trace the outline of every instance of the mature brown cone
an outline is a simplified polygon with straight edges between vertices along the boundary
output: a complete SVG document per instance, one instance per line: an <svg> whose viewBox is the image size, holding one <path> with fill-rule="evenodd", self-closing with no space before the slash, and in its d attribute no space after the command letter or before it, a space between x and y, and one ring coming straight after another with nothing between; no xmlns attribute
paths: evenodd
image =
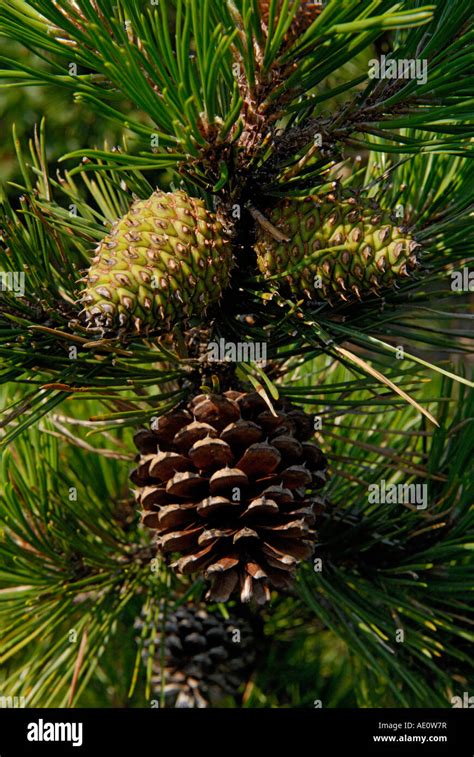
<svg viewBox="0 0 474 757"><path fill-rule="evenodd" d="M154 652L151 681L154 693L159 696L163 687L166 703L175 708L205 708L211 705L216 707L224 696L236 694L250 672L255 660L255 641L252 629L247 621L231 613L227 619L209 612L204 605L187 604L167 613L164 618L161 611L158 618L159 627L154 638ZM148 662L150 639L145 642L142 653L144 660ZM140 619L135 625L141 629L146 622Z"/></svg>
<svg viewBox="0 0 474 757"><path fill-rule="evenodd" d="M137 499L143 510L143 523L156 530L159 550L163 553L181 553L172 565L179 574L201 573L212 582L206 598L215 601L226 601L234 593L239 593L241 601L246 602L253 598L261 605L270 599L270 588L284 590L292 585L297 564L312 555L314 543L315 510L322 501L314 494L325 482L326 459L317 445L309 440L314 433L311 416L287 403L275 403L275 415L258 394L228 391L221 395L200 395L193 398L185 408L175 410L157 419L152 425L152 431L138 431L134 439L141 453L140 462L130 477L137 488Z"/></svg>
<svg viewBox="0 0 474 757"><path fill-rule="evenodd" d="M289 46L299 38L309 27L321 12L323 8L322 2L315 2L312 0L301 0L301 4L296 13L292 23L285 36L284 41L285 45ZM266 30L267 30L269 18L270 0L259 0L261 20ZM281 0L278 4L278 12L281 6Z"/></svg>

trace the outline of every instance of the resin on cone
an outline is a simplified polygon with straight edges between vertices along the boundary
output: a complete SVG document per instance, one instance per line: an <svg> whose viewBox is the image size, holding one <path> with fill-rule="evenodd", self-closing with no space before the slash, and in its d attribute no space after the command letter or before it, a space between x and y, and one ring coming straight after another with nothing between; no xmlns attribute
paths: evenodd
<svg viewBox="0 0 474 757"><path fill-rule="evenodd" d="M165 613L159 612L157 632L154 640L154 652L151 681L154 693L158 698L163 689L167 705L177 708L204 708L218 705L226 695L235 696L251 671L255 658L255 646L252 629L247 621L232 614L227 618L209 612L204 605L187 604ZM144 662L148 663L150 640L149 639L145 644L143 652ZM139 629L145 624L141 619L136 625Z"/></svg>
<svg viewBox="0 0 474 757"><path fill-rule="evenodd" d="M139 431L134 438L141 455L139 465L130 477L137 488L137 500L143 511L143 522L157 532L157 541L160 552L179 554L172 565L179 574L201 573L212 584L205 598L215 601L226 601L235 593L245 602L255 599L259 605L269 601L271 588L284 591L292 586L297 565L312 555L315 541L315 517L322 502L315 494L325 483L326 460L318 446L310 440L313 435L312 418L289 404L276 403L273 412L258 394L229 391L221 395L198 395L185 406L160 417L153 423L151 431Z"/></svg>
<svg viewBox="0 0 474 757"><path fill-rule="evenodd" d="M218 301L229 282L233 259L229 236L215 214L207 210L202 201L191 197L182 191L168 193L157 191L150 198L134 202L128 213L114 224L112 230L99 245L87 276L86 288L81 300L87 322L103 329L137 333L169 328L173 323L195 316L203 316L208 306Z"/></svg>
<svg viewBox="0 0 474 757"><path fill-rule="evenodd" d="M281 275L297 298L323 299L327 301L361 299L369 294L377 294L408 277L417 265L416 251L420 246L390 213L381 209L374 200L360 199L329 194L323 197L310 196L302 200L284 200L265 212L266 217L286 240L280 242L268 229L258 226L256 248L259 269L266 276Z"/></svg>

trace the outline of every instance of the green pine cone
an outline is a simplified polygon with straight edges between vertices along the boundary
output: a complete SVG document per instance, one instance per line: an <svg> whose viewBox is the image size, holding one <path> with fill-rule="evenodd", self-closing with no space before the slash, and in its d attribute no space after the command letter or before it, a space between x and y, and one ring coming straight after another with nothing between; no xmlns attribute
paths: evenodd
<svg viewBox="0 0 474 757"><path fill-rule="evenodd" d="M87 322L108 331L118 329L137 334L161 328L165 329L177 321L204 314L208 306L218 301L229 282L233 261L230 238L215 214L207 210L203 201L189 196L183 191L168 193L156 191L149 199L134 202L126 215L114 223L111 231L99 245L86 278L86 287L81 300Z"/></svg>
<svg viewBox="0 0 474 757"><path fill-rule="evenodd" d="M259 270L266 276L281 275L297 298L304 297L332 302L339 297L344 300L359 299L370 293L378 294L382 289L392 286L405 277L417 266L416 250L420 246L397 222L391 214L381 209L374 200L358 199L330 194L323 197L310 196L302 200L285 200L266 212L266 217L285 241L276 238L277 234L264 224L258 226L256 248ZM337 246L341 249L326 249Z"/></svg>

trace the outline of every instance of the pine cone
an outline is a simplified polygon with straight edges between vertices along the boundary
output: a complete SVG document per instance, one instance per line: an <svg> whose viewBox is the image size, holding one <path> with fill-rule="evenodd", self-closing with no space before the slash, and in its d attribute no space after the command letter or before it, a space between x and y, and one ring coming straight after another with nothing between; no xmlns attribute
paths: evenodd
<svg viewBox="0 0 474 757"><path fill-rule="evenodd" d="M152 425L152 431L138 431L134 439L142 454L139 465L130 478L138 486L137 499L143 510L143 523L157 531L157 541L160 552L182 554L172 565L178 573L187 574L199 572L212 582L207 598L214 601L226 601L235 592L239 592L241 601L246 602L254 598L261 605L270 599L270 587L282 590L292 585L297 564L313 553L316 502L315 493L325 482L326 460L318 446L309 440L313 432L311 417L288 404L277 403L274 415L259 394L229 391L221 395L200 395L193 398L185 409L177 409L157 419Z"/></svg>
<svg viewBox="0 0 474 757"><path fill-rule="evenodd" d="M267 219L290 241L284 242L276 240L267 229L260 226L257 231L256 253L260 271L267 276L283 273L292 267L299 266L284 277L295 296L331 300L335 297L345 300L363 297L369 293L378 294L381 289L391 286L409 275L417 265L416 249L421 246L401 227L397 226L397 220L384 210L373 200L357 200L353 197L343 198L330 194L321 198L311 196L301 200L285 200L266 212ZM329 247L341 246L342 249L324 251Z"/></svg>
<svg viewBox="0 0 474 757"><path fill-rule="evenodd" d="M225 620L222 616L209 613L203 605L195 606L188 604L166 614L165 618L160 614L158 620L158 632L154 639L154 658L152 666L152 683L154 694L159 697L163 687L167 705L179 708L203 708L217 704L226 695L235 695L250 672L255 659L255 644L251 627L245 620L234 615ZM148 662L150 640L146 640L143 652L144 661ZM164 631L164 651L162 660L162 635ZM143 621L138 621L137 627L143 627Z"/></svg>
<svg viewBox="0 0 474 757"><path fill-rule="evenodd" d="M175 322L194 316L202 317L209 305L218 301L228 284L233 261L230 241L222 225L214 214L208 211L202 201L190 197L183 191L168 193L157 191L148 200L135 202L125 216L115 223L110 233L99 245L88 273L86 288L81 300L85 305L85 316L87 321L107 330L120 328L137 333L157 328L165 329Z"/></svg>

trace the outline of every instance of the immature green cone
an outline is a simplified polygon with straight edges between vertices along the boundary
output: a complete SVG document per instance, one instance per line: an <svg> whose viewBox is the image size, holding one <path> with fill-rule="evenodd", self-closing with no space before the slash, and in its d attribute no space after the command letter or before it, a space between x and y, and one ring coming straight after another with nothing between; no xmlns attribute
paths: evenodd
<svg viewBox="0 0 474 757"><path fill-rule="evenodd" d="M405 277L417 266L416 250L420 246L389 212L382 210L374 200L358 199L330 194L323 197L310 196L302 200L285 200L264 213L273 228L258 224L256 250L259 269L266 277L281 274L295 296L332 301L338 298L345 300L361 299L370 293L378 294L382 289L392 286Z"/></svg>
<svg viewBox="0 0 474 757"><path fill-rule="evenodd" d="M215 214L207 210L203 201L190 197L183 191L168 193L157 191L149 199L135 201L126 215L114 223L111 231L100 243L87 276L86 288L82 298L86 321L107 331L121 329L135 334L168 327L173 323L194 316L202 316L209 305L218 301L229 282L233 259L229 236Z"/></svg>

